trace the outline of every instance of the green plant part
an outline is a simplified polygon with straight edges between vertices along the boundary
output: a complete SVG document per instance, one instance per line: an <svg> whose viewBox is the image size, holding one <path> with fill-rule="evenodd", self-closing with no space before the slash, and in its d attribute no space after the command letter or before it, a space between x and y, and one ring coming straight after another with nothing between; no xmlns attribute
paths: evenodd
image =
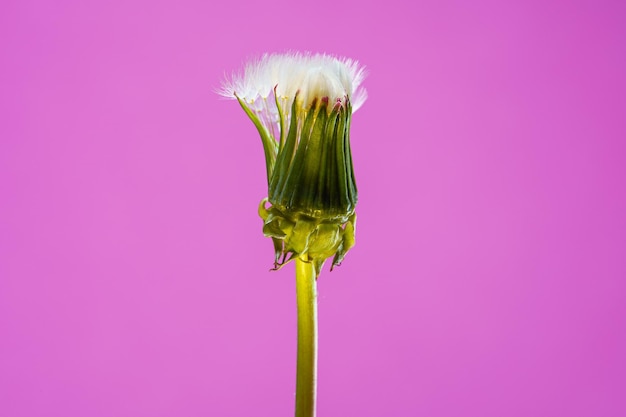
<svg viewBox="0 0 626 417"><path fill-rule="evenodd" d="M331 269L335 266L340 265L346 254L355 244L356 213L352 213L346 220L340 219L321 219L298 213L290 215L282 212L275 205L266 209L267 199L263 199L259 207L259 215L264 220L263 232L266 237L272 238L275 252L274 270L277 270L296 257L300 257L314 263L316 272L318 276L325 261L330 257L334 257Z"/></svg>
<svg viewBox="0 0 626 417"><path fill-rule="evenodd" d="M365 90L359 87L365 75L363 68L355 61L323 55L284 54L263 56L259 61L250 63L245 69L244 74L224 83L220 94L237 100L260 134L265 155L268 190L268 197L261 201L258 212L263 221L263 234L272 240L274 248L274 270L278 270L291 261L295 261L298 316L298 342L295 417L314 417L317 381L317 279L326 260L333 257L331 269L340 264L355 242L357 192L350 145L350 123L352 114L367 98Z"/></svg>

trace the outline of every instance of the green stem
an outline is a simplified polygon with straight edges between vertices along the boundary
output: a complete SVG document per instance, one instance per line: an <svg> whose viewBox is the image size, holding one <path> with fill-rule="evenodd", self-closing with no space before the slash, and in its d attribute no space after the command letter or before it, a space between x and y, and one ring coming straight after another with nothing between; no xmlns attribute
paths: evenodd
<svg viewBox="0 0 626 417"><path fill-rule="evenodd" d="M296 260L296 281L297 303L298 329L297 356L296 399L295 417L314 417L316 405L317 359L317 298L316 275L314 263L305 261L299 257Z"/></svg>

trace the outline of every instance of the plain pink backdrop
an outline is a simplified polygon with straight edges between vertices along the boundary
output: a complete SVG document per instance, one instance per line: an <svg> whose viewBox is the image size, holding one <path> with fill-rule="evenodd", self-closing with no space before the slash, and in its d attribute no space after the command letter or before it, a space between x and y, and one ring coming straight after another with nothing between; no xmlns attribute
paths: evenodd
<svg viewBox="0 0 626 417"><path fill-rule="evenodd" d="M357 58L369 68L369 100L353 117L352 142L359 193L357 245L339 269L320 277L320 322L319 417L514 417L521 416L610 417L626 416L626 47L626 8L621 1L310 1L4 1L0 7L0 416L7 417L289 416L293 413L296 333L293 267L271 273L272 245L262 234L256 207L267 191L260 138L238 105L213 94L224 74L238 69L246 59L268 51L307 50Z"/></svg>

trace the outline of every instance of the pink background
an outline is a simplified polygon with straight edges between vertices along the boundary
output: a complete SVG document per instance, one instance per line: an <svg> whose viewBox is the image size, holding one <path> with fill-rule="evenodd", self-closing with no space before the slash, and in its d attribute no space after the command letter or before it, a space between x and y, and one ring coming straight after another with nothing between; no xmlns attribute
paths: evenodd
<svg viewBox="0 0 626 417"><path fill-rule="evenodd" d="M359 417L626 416L626 115L626 9L621 1L438 1L420 2L262 1L8 1L0 5L0 415L4 417L292 416L295 378L295 304L293 266L272 274L272 243L262 236L256 206L266 192L262 146L253 126L235 102L221 100L213 93L223 76L262 51L308 50L354 57L369 67L369 100L353 117L352 144L360 195L357 245L340 268L320 277L320 323L319 416Z"/></svg>

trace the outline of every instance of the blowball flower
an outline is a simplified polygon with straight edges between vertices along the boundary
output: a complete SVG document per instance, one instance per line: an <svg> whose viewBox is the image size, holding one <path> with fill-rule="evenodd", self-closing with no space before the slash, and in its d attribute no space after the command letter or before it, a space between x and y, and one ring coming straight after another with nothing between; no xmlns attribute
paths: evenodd
<svg viewBox="0 0 626 417"><path fill-rule="evenodd" d="M361 85L365 75L364 68L355 61L322 54L294 54L267 54L247 64L242 73L236 74L224 82L219 93L225 97L236 99L259 131L264 146L268 185L268 197L260 202L259 213L264 222L263 233L273 239L275 252L275 270L296 257L314 263L318 274L325 260L333 255L333 266L340 264L348 250L354 245L357 195L349 140L351 116L364 102L368 95Z"/></svg>

